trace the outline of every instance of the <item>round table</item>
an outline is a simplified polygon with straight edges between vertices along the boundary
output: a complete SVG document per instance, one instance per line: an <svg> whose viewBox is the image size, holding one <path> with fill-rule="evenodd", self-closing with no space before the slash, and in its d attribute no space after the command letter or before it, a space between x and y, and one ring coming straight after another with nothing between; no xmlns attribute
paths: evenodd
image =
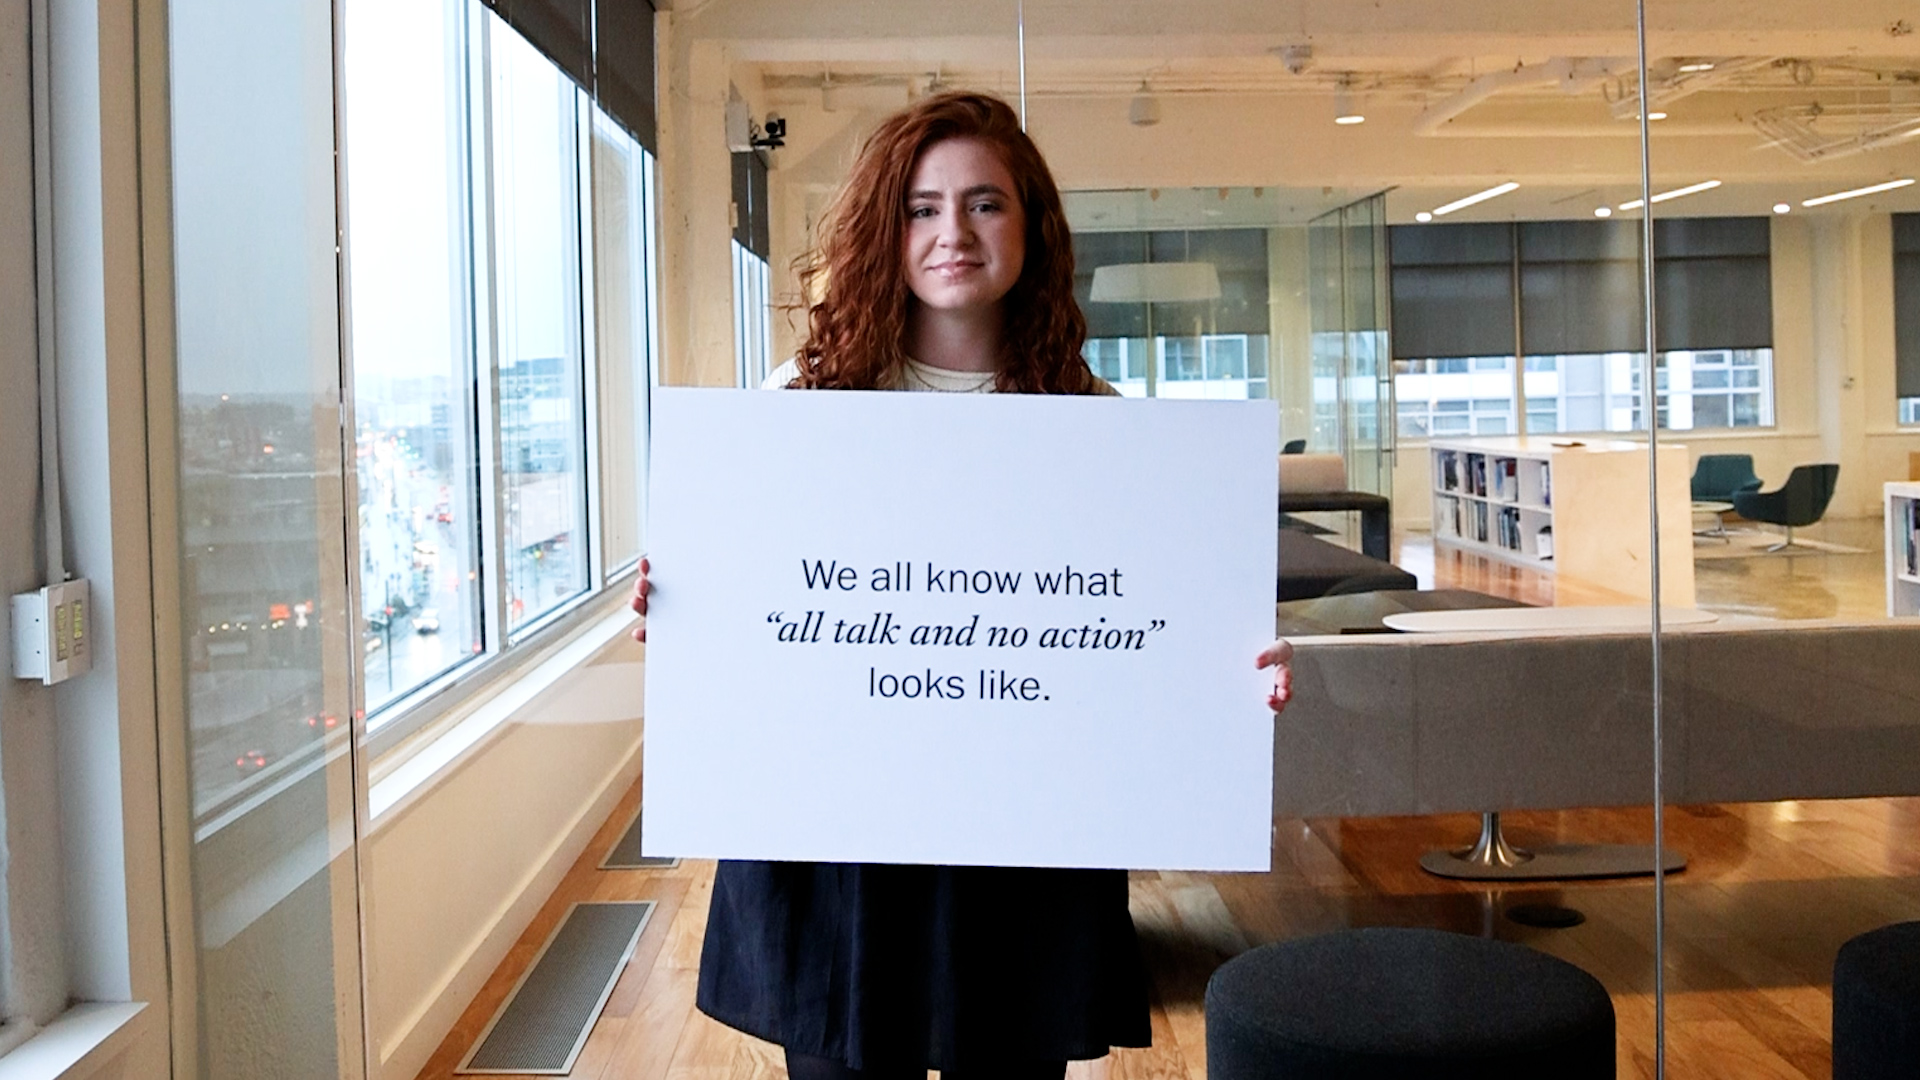
<svg viewBox="0 0 1920 1080"><path fill-rule="evenodd" d="M1731 502L1719 501L1695 501L1690 504L1693 515L1712 515L1715 523L1713 529L1703 530L1694 530L1694 535L1720 538L1729 544L1731 541L1721 515L1734 511L1734 506Z"/></svg>

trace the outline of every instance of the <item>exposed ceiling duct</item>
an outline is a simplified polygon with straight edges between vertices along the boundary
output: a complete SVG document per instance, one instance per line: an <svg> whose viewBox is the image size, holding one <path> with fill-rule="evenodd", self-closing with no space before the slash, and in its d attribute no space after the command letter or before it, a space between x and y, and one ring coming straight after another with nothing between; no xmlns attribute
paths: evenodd
<svg viewBox="0 0 1920 1080"><path fill-rule="evenodd" d="M1479 104L1505 91L1557 85L1567 94L1580 93L1608 79L1619 65L1632 65L1626 60L1556 58L1539 64L1522 65L1511 70L1495 72L1477 77L1463 89L1431 104L1416 117L1412 126L1417 135L1430 135Z"/></svg>
<svg viewBox="0 0 1920 1080"><path fill-rule="evenodd" d="M1891 102L1827 105L1815 103L1761 109L1752 116L1752 125L1770 140L1771 144L1807 164L1850 156L1920 135L1920 102Z"/></svg>
<svg viewBox="0 0 1920 1080"><path fill-rule="evenodd" d="M1690 95L1735 81L1756 72L1794 63L1769 57L1722 57L1683 61L1670 60L1663 63L1661 70L1650 73L1654 87L1651 99L1653 110L1660 110ZM1618 119L1636 119L1640 110L1640 95L1637 77L1628 74L1616 82L1607 97L1614 116ZM1794 72L1795 81L1800 82L1797 69L1788 69Z"/></svg>

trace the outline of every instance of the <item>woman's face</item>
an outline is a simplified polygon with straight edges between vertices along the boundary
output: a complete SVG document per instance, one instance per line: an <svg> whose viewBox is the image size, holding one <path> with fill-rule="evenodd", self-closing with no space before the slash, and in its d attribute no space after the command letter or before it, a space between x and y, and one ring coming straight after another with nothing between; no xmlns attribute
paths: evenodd
<svg viewBox="0 0 1920 1080"><path fill-rule="evenodd" d="M1012 175L991 145L973 138L952 138L925 147L915 164L908 186L903 270L912 293L928 308L959 312L989 308L999 303L1018 280L1024 263L1026 223Z"/></svg>

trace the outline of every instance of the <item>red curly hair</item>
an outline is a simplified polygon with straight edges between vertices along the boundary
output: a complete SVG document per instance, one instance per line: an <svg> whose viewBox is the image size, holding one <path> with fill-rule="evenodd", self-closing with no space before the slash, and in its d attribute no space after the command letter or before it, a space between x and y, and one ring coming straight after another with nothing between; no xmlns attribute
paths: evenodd
<svg viewBox="0 0 1920 1080"><path fill-rule="evenodd" d="M1005 324L994 387L1001 392L1091 394L1102 389L1082 356L1087 324L1073 296L1074 266L1070 232L1056 185L1042 156L1004 100L978 93L950 92L928 97L889 118L867 139L847 181L821 224L817 246L797 262L803 294L824 293L807 308L808 335L798 351L796 389L881 389L899 385L907 357L904 340L912 297L902 267L908 183L916 162L927 146L951 138L976 138L997 149L1012 176L1026 219L1026 256L1020 276L1002 302Z"/></svg>

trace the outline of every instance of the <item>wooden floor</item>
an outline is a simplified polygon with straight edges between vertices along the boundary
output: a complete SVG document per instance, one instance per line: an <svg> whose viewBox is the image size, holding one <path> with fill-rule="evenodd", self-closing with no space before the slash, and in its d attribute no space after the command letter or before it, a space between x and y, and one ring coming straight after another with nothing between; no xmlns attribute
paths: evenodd
<svg viewBox="0 0 1920 1080"><path fill-rule="evenodd" d="M1478 820L1455 816L1277 821L1272 872L1228 875L1141 872L1132 875L1132 910L1154 985L1153 1046L1074 1066L1070 1078L1204 1078L1202 992L1207 976L1226 958L1258 944L1344 927L1387 925L1432 926L1520 941L1583 966L1608 986L1617 1010L1619 1076L1654 1075L1654 884L1648 880L1493 888L1431 877L1416 866L1420 853L1469 841ZM1667 1061L1671 1077L1735 1079L1829 1077L1830 971L1836 948L1854 933L1920 915L1920 798L1670 808L1667 839L1691 860L1666 886ZM713 872L710 861L659 871L599 871L597 865L639 805L636 784L422 1073L422 1080L447 1078L570 904L581 899L654 899L660 904L571 1076L612 1080L704 1080L785 1076L778 1049L726 1030L692 1008L697 966ZM1702 560L1696 570L1700 606L1793 618L1878 614L1884 601L1874 523L1835 523L1824 538L1869 548L1870 554ZM1538 603L1607 603L1618 598L1480 559L1460 558L1415 535L1401 539L1395 557L1428 586L1467 587ZM1583 841L1647 842L1651 810L1588 810L1505 814L1509 838L1521 845ZM1586 922L1564 931L1529 928L1506 917L1519 904L1572 906Z"/></svg>

